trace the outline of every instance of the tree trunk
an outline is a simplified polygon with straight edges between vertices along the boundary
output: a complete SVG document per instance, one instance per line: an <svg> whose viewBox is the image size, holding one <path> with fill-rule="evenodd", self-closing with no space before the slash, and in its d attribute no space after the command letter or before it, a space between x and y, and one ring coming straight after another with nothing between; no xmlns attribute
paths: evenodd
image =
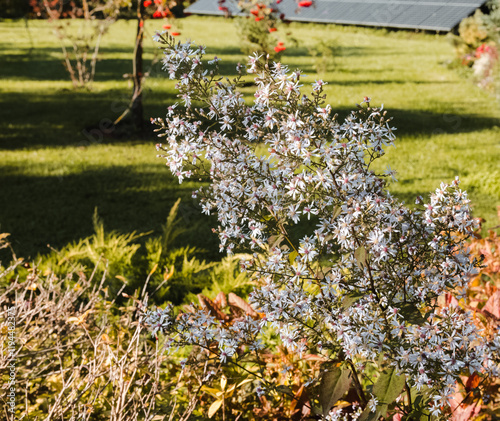
<svg viewBox="0 0 500 421"><path fill-rule="evenodd" d="M143 67L143 54L144 10L144 6L142 1L138 1L137 10L137 34L136 43L134 51L133 68L133 78L134 86L132 107L131 108L132 120L135 126L139 130L143 130L143 114L142 91Z"/></svg>

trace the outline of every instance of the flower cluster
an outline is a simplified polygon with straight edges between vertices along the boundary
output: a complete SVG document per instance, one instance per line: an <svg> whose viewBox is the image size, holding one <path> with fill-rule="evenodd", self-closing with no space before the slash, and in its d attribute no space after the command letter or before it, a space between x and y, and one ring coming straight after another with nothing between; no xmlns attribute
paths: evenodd
<svg viewBox="0 0 500 421"><path fill-rule="evenodd" d="M231 361L238 349L260 350L259 334L264 327L275 331L289 350L299 353L317 352L327 359L347 362L354 373L368 361L379 361L379 368L391 367L406 378L406 386L426 395L433 403L433 414L439 414L452 394L459 376L476 372L486 376L499 376L498 339L483 338L476 329L469 314L456 308L437 306L437 298L445 292L462 293L477 264L464 247L464 240L474 227L467 196L459 187L459 179L440 186L425 204L420 197L412 211L385 191L386 178L395 174L390 168L385 174L376 174L372 165L395 140L394 130L383 108L372 107L368 97L343 122L339 122L324 102L323 81L314 81L310 97L300 93L302 74L279 63L269 63L257 55L251 56L247 72L255 75L256 91L254 105L247 105L237 88L243 76L242 67L238 68L239 76L232 82L217 77L218 58L203 64L204 49L189 43L177 45L171 37L157 34L165 49L164 65L171 79L175 79L184 105L177 104L169 108L166 118L154 120L166 142L157 146L170 169L180 182L194 174L209 177L210 185L197 191L204 213L217 215L221 251L249 253L249 258L242 262L242 268L252 275L258 285L249 298L259 317L246 317L230 325L201 309L174 317L172 310L149 313L149 321L154 330L161 329L168 335L171 346L196 344L214 352L222 362ZM334 412L326 419L339 419L340 413Z"/></svg>
<svg viewBox="0 0 500 421"><path fill-rule="evenodd" d="M472 68L476 79L481 87L486 88L494 82L495 72L495 68L498 64L498 51L495 45L482 44L475 50L475 59Z"/></svg>

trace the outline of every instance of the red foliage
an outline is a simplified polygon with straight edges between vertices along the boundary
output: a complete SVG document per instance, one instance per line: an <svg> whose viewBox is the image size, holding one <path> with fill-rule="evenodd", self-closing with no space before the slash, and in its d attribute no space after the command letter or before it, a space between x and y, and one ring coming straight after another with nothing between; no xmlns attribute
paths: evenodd
<svg viewBox="0 0 500 421"><path fill-rule="evenodd" d="M474 323L482 330L482 334L488 336L495 335L500 324L500 236L495 232L491 230L485 235L480 230L475 233L475 237L470 241L471 255L481 263L478 273L470 281L468 291L465 299L458 301L451 293L439 298L439 305L458 307L468 311L472 311ZM479 413L484 414L482 420L490 420L497 419L489 415L498 412L500 383L497 379L486 377L480 373L475 372L470 375L462 378L462 383L454 397L450 401L452 421L466 421L474 419ZM480 399L484 396L490 396L488 403ZM500 221L500 206L498 206L498 215ZM480 53L487 53L486 49L482 49Z"/></svg>

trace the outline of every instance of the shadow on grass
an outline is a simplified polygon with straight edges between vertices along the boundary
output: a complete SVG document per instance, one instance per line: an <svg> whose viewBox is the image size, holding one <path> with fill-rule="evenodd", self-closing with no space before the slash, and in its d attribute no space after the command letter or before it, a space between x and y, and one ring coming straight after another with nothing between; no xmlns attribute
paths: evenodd
<svg viewBox="0 0 500 421"><path fill-rule="evenodd" d="M8 79L42 81L70 81L69 75L65 70L62 57L55 56L50 58L46 55L36 54L21 58L17 55L2 54L1 57L3 62L0 71L0 77ZM96 63L96 70L95 81L117 81L122 80L124 75L132 72L132 58L126 59L107 58ZM152 67L149 60L145 60L144 66L146 71L152 71L156 74L163 73L157 63Z"/></svg>
<svg viewBox="0 0 500 421"><path fill-rule="evenodd" d="M22 169L0 177L0 196L8 199L9 205L0 207L1 232L10 232L14 248L19 255L26 257L48 252L47 244L57 249L71 242L93 234L92 217L95 207L104 222L105 229L109 231L114 230L124 233L153 231L158 235L171 207L178 197L182 199L178 214L181 225L191 229L177 240L180 245L196 246L206 250L202 257L212 259L220 259L217 236L211 232L211 228L217 225L214 218L202 215L198 204L191 197L191 192L197 187L192 183L179 185L162 166L156 171L146 171L134 172L129 166L116 166L118 167L93 169L81 173L62 176L28 176L22 174Z"/></svg>
<svg viewBox="0 0 500 421"><path fill-rule="evenodd" d="M138 140L132 130L118 133L108 130L112 123L128 106L132 93L121 90L111 90L100 92L93 92L66 90L61 90L50 93L16 92L5 92L0 97L0 149L11 149L36 148L48 146L87 146L91 144ZM145 130L140 137L156 138L148 121L151 116L164 116L168 105L177 99L174 93L164 89L152 90L147 87L143 93Z"/></svg>
<svg viewBox="0 0 500 421"><path fill-rule="evenodd" d="M463 114L453 112L453 108L458 104L450 104L450 113L445 113L431 112L426 110L398 109L388 108L388 116L393 118L391 125L397 129L396 134L397 138L403 135L433 135L475 132L500 126L500 118L485 117L477 114ZM345 109L333 110L339 114L338 120L342 121L352 110Z"/></svg>
<svg viewBox="0 0 500 421"><path fill-rule="evenodd" d="M0 58L2 62L0 69L0 78L27 80L70 81L69 75L65 69L63 54L60 48L54 47L43 47L32 51L13 48L8 44L0 43ZM121 80L124 74L132 72L133 45L129 48L101 48L99 52L99 58L96 65L95 81L104 81ZM156 51L150 46L144 46L148 50L144 56L144 71L152 71L156 74L162 73L158 62L152 67L151 54ZM110 54L126 56L123 58L110 58Z"/></svg>
<svg viewBox="0 0 500 421"><path fill-rule="evenodd" d="M86 146L90 144L103 143L127 142L148 138L153 142L156 137L152 131L153 127L146 122L145 131L140 136L134 135L131 128L126 127L120 132L109 130L110 125L126 108L130 99L130 93L122 90L112 90L97 92L75 92L71 90L62 90L51 93L38 93L34 95L32 91L16 93L4 93L0 98L0 107L3 111L0 116L0 149L11 150L52 146ZM455 103L442 103L440 107L451 111L444 113L415 109L388 109L388 115L394 118L392 125L397 128L397 135L423 135L464 133L488 129L500 125L500 119L488 117L477 114L469 114L457 112L463 105ZM177 100L175 92L168 85L158 85L157 89L145 89L143 101L145 105L144 118L164 116L167 105ZM352 110L352 108L335 108L341 122ZM150 86L156 82L150 79Z"/></svg>
<svg viewBox="0 0 500 421"><path fill-rule="evenodd" d="M0 69L0 78L39 81L70 81L69 76L64 67L62 51L56 47L47 47L39 48L29 53L29 50L18 50L5 43L0 43L2 65ZM96 66L95 81L106 81L121 80L124 75L132 72L132 64L133 46L129 48L100 48L99 59ZM205 59L210 60L215 56L225 56L220 65L221 75L227 75L235 74L235 69L238 62L246 65L247 57L238 47L216 47L208 46ZM144 61L145 71L151 72L155 77L161 77L166 74L161 68L161 63L152 64L150 57L153 48L148 48L148 57ZM306 57L310 55L309 49L301 47L288 48L284 61L288 62L291 58ZM341 57L359 56L369 53L365 47L342 47ZM312 72L313 68L302 63L296 64L292 62L289 66L293 69L300 67L303 71ZM126 55L127 58L111 58L106 56L112 54ZM158 57L161 59L161 52Z"/></svg>

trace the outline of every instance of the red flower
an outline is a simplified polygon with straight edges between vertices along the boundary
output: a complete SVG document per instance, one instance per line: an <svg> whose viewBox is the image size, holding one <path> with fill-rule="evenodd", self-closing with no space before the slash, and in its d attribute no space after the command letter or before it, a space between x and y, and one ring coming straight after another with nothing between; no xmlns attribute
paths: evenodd
<svg viewBox="0 0 500 421"><path fill-rule="evenodd" d="M280 4L283 0L277 0L276 3L276 4Z"/></svg>
<svg viewBox="0 0 500 421"><path fill-rule="evenodd" d="M477 48L475 52L475 56L478 58L485 52L486 48L485 49L486 45L484 44L483 44L478 47Z"/></svg>
<svg viewBox="0 0 500 421"><path fill-rule="evenodd" d="M171 35L175 37L175 36L179 36L180 34L180 32L171 32Z"/></svg>
<svg viewBox="0 0 500 421"><path fill-rule="evenodd" d="M160 11L156 10L153 14L153 16L152 14L153 18L160 18L162 17L162 13Z"/></svg>
<svg viewBox="0 0 500 421"><path fill-rule="evenodd" d="M300 7L304 7L305 8L309 7L313 4L312 0L303 0L298 3L299 8Z"/></svg>
<svg viewBox="0 0 500 421"><path fill-rule="evenodd" d="M284 43L285 42L279 41L276 47L274 47L275 52L279 53L280 52L286 50L286 46L285 48Z"/></svg>
<svg viewBox="0 0 500 421"><path fill-rule="evenodd" d="M273 27L268 29L270 33L278 31L277 30L277 29Z"/></svg>
<svg viewBox="0 0 500 421"><path fill-rule="evenodd" d="M259 10L257 9L253 9L249 11L251 12L250 13L254 15L255 16L257 16L259 14Z"/></svg>
<svg viewBox="0 0 500 421"><path fill-rule="evenodd" d="M162 0L154 0L154 2L156 5L160 5L162 2Z"/></svg>
<svg viewBox="0 0 500 421"><path fill-rule="evenodd" d="M496 57L496 51L492 46L485 44L481 44L475 51L475 57L478 58L482 56L482 55L486 53L491 55L494 57Z"/></svg>
<svg viewBox="0 0 500 421"><path fill-rule="evenodd" d="M144 25L144 21L141 20L139 23L139 27L141 27L141 29Z"/></svg>
<svg viewBox="0 0 500 421"><path fill-rule="evenodd" d="M224 6L220 6L217 8L221 11L227 12L228 10L228 8Z"/></svg>
<svg viewBox="0 0 500 421"><path fill-rule="evenodd" d="M263 20L261 19L265 19L262 17L256 17L255 20L257 22Z"/></svg>
<svg viewBox="0 0 500 421"><path fill-rule="evenodd" d="M163 24L163 29L167 30L171 28L171 25L167 24L165 24L164 26Z"/></svg>
<svg viewBox="0 0 500 421"><path fill-rule="evenodd" d="M152 3L152 1L150 0L145 0L143 3L144 7L146 7L146 8L150 6Z"/></svg>

